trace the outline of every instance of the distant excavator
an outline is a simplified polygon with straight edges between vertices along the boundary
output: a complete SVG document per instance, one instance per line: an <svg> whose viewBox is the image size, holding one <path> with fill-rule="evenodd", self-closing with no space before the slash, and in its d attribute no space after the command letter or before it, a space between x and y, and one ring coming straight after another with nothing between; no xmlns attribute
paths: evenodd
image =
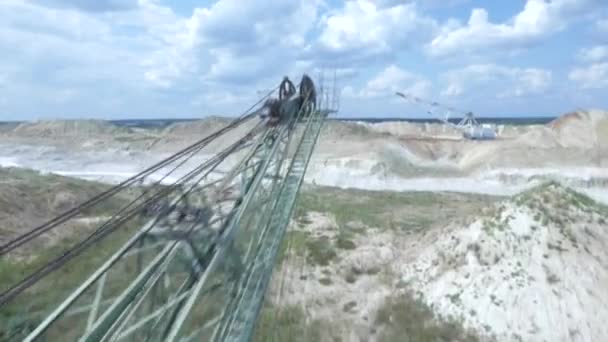
<svg viewBox="0 0 608 342"><path fill-rule="evenodd" d="M396 92L396 95L409 102L412 102L418 105L427 107L427 113L450 127L462 132L464 138L472 140L493 140L497 138L497 130L495 125L487 124L480 124L476 119L473 113L469 111L460 111L450 106L443 105L434 101L429 101L413 95L404 94L400 92ZM462 120L457 124L450 122L448 118L452 115L461 116ZM436 112L439 110L445 111L445 115L443 116Z"/></svg>

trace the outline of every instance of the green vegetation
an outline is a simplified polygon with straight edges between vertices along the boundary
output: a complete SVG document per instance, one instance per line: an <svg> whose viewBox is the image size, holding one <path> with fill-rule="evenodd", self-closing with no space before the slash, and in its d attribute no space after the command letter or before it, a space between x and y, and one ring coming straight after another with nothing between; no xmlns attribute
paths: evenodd
<svg viewBox="0 0 608 342"><path fill-rule="evenodd" d="M1 233L11 237L49 219L107 189L108 185L53 175L41 175L34 171L13 168L9 169L0 169L0 177L3 181L0 185L0 220L3 224ZM0 310L0 340L19 340L36 326L41 318L61 301L124 243L142 223L140 218L133 218L90 250L86 251L49 275ZM0 290L6 290L50 261L60 256L69 248L89 235L97 225L79 221L70 221L65 224L57 227L52 234L46 234L8 256L0 259ZM136 190L132 190L118 196L114 200L95 207L83 213L83 217L108 216L126 204ZM71 318L71 326L76 326L82 319ZM128 279L122 273L118 279ZM124 266L133 267L132 263ZM124 268L121 272L129 272ZM125 282L120 280L116 284Z"/></svg>
<svg viewBox="0 0 608 342"><path fill-rule="evenodd" d="M349 222L360 222L371 227L388 228L386 223L392 219L386 215L401 212L404 206L427 208L440 202L441 195L423 192L417 193L402 193L385 191L379 192L350 189L346 190L330 188L322 188L317 191L304 191L300 194L294 216L298 220L304 220L308 211L331 213L342 228ZM395 217L394 227L401 225L407 228L412 226L411 221ZM420 223L429 223L424 219L425 215L419 215Z"/></svg>
<svg viewBox="0 0 608 342"><path fill-rule="evenodd" d="M357 249L356 238L366 226L403 231L426 228L438 220L442 220L458 211L452 207L445 210L437 210L441 204L460 204L452 198L462 198L462 195L448 194L375 192L324 188L315 192L306 191L301 194L296 213L297 219L304 224L310 223L307 213L313 211L329 213L337 220L339 230L336 236L317 236L307 231L289 230L280 250L280 261L292 254L304 258L308 264L316 266L327 266L336 261L339 252ZM139 223L134 222L118 233L113 234L94 250L85 253L28 293L29 298L36 297L35 303L27 298L21 299L0 311L0 342L16 331L26 332L32 329L42 317L80 283L130 236ZM9 202L15 193L31 191L36 198L34 209L41 208L46 219L107 188L102 184L77 180L58 176L41 176L35 172L19 171L17 177L18 191L8 196L0 196L0 209L6 203L11 214L20 212L25 204ZM331 329L316 320L309 324L304 324L305 313L298 307L284 307L279 310L279 315L275 317L276 308L265 306L258 322L255 341L319 341L331 335ZM54 241L44 241L44 249L31 258L13 258L0 260L0 288L4 289L39 267L91 232L91 227L72 226L65 228L73 233L55 237ZM122 205L121 200L130 198L128 193L118 201L112 201L108 206L96 208L85 216L103 216L112 212ZM347 283L355 283L362 273L382 276L380 267L368 270L351 270L344 276ZM325 274L317 281L329 287L342 273ZM61 201L51 209L44 209L57 198L57 189L66 193L69 200ZM86 318L64 319L62 327L78 326L86 322ZM114 275L119 279L124 275L136 274L130 270L133 264L125 264L124 273ZM119 280L116 289L127 280ZM348 311L355 307L350 303ZM71 340L67 333L64 339ZM36 211L28 209L28 214ZM390 326L392 321L384 325Z"/></svg>
<svg viewBox="0 0 608 342"><path fill-rule="evenodd" d="M384 304L379 308L374 323L378 341L385 342L440 342L447 341L476 342L480 339L471 332L465 330L460 322L451 319L447 320L436 317L427 305L408 294L387 297ZM302 307L293 305L278 308L266 303L259 317L253 341L258 342L297 342L342 341L341 337L335 335L330 322L315 320L306 325L306 315ZM342 305L342 312L351 313L357 310L357 302L351 301Z"/></svg>
<svg viewBox="0 0 608 342"><path fill-rule="evenodd" d="M307 250L307 260L309 264L313 265L326 266L330 264L337 256L336 250L331 243L329 238L325 236L320 237L311 239L306 242Z"/></svg>
<svg viewBox="0 0 608 342"><path fill-rule="evenodd" d="M562 235L570 241L573 247L578 248L578 241L573 230L572 223L581 220L580 215L576 215L578 210L588 217L588 222L593 222L593 214L598 215L597 223L606 222L605 218L608 217L608 207L595 201L589 197L585 195L563 186L556 182L549 182L516 196L516 203L523 206L527 206L534 214L534 221L544 226L552 225L557 228ZM549 248L557 250L561 252L565 250L560 246L553 246L549 245ZM530 228L534 231L538 229L538 225L534 225Z"/></svg>
<svg viewBox="0 0 608 342"><path fill-rule="evenodd" d="M109 185L50 174L44 175L32 170L13 168L0 168L0 216L0 220L3 224L0 228L0 232L6 239L14 236L25 230L36 226L68 210L94 196L108 189ZM122 192L113 197L113 201L104 201L83 212L82 216L86 217L107 215L118 210L128 199L132 198L140 189L135 189Z"/></svg>
<svg viewBox="0 0 608 342"><path fill-rule="evenodd" d="M558 220L563 218L560 212L567 210L569 208L576 208L587 213L594 212L603 215L608 215L608 206L598 203L588 196L564 186L559 183L554 181L550 181L522 193L516 196L515 200L518 205L526 206L532 209L537 209L540 211L534 217L536 221L553 221L558 224L564 224ZM557 213L548 205L553 205L559 209Z"/></svg>
<svg viewBox="0 0 608 342"><path fill-rule="evenodd" d="M330 277L326 277L319 279L319 283L325 286L328 286L333 284L333 282Z"/></svg>
<svg viewBox="0 0 608 342"><path fill-rule="evenodd" d="M344 231L340 231L340 232L336 239L336 246L340 249L348 250L352 250L356 249L356 245L352 240L353 238L352 233L349 233Z"/></svg>
<svg viewBox="0 0 608 342"><path fill-rule="evenodd" d="M457 219L478 212L479 208L501 198L493 196L449 193L372 191L312 186L304 188L298 197L298 201L294 213L294 219L301 224L310 223L309 212L318 212L330 215L336 222L340 230L352 233L363 233L368 227L389 230L401 233L407 233L425 230L438 223L452 222Z"/></svg>
<svg viewBox="0 0 608 342"><path fill-rule="evenodd" d="M354 272L350 271L346 273L345 277L345 281L350 284L352 284L356 282L357 280L357 274Z"/></svg>
<svg viewBox="0 0 608 342"><path fill-rule="evenodd" d="M327 236L314 237L308 232L296 230L292 230L287 233L286 237L282 243L278 259L282 263L291 255L305 258L309 265L324 266L328 266L337 258L338 254L336 248L348 249L355 245L352 241L345 239L341 240L337 239L334 246L331 239Z"/></svg>
<svg viewBox="0 0 608 342"><path fill-rule="evenodd" d="M543 268L545 272L547 284L548 283L552 285L560 282L560 280L558 276L553 272L545 265L543 265Z"/></svg>
<svg viewBox="0 0 608 342"><path fill-rule="evenodd" d="M350 312L354 310L352 309L355 309L357 305L357 302L355 301L351 301L345 304L344 303L343 310L345 312Z"/></svg>
<svg viewBox="0 0 608 342"><path fill-rule="evenodd" d="M254 342L314 342L323 341L322 337L330 331L329 326L318 320L313 320L310 324L306 324L304 310L299 306L288 306L281 308L274 307L266 303L260 314L253 339Z"/></svg>
<svg viewBox="0 0 608 342"><path fill-rule="evenodd" d="M0 310L0 340L5 336L10 336L14 331L7 330L26 327L31 328L35 326L34 322L41 318L47 311L52 309L64 299L68 294L85 280L92 272L96 268L105 262L133 233L140 226L132 223L106 238L93 249L87 250L77 258L71 261L39 282L26 293L19 296L10 304ZM27 261L7 259L0 260L0 289L4 290L22 279L44 265L50 260L60 255L64 251L82 238L73 236L62 240L56 244L41 251L41 253ZM132 263L124 267L133 267Z"/></svg>
<svg viewBox="0 0 608 342"><path fill-rule="evenodd" d="M378 327L379 335L378 341L391 342L424 342L447 341L467 341L475 342L480 339L472 333L465 330L459 322L452 320L446 320L436 317L430 308L420 300L414 299L411 295L389 296L377 312L375 323Z"/></svg>
<svg viewBox="0 0 608 342"><path fill-rule="evenodd" d="M310 234L308 232L297 230L290 230L287 231L284 239L281 244L281 247L278 254L278 262L282 263L288 258L290 254L295 255L299 257L305 257L308 246L307 248L307 243L310 238Z"/></svg>

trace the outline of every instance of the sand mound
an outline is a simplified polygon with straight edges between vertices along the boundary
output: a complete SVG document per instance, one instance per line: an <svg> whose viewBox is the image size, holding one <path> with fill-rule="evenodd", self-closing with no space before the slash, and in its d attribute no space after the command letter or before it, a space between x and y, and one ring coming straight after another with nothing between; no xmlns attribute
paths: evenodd
<svg viewBox="0 0 608 342"><path fill-rule="evenodd" d="M127 134L131 132L130 128L120 127L109 122L101 120L51 120L49 121L44 121L28 122L20 124L12 130L12 134L22 136L31 136L47 138L59 138L63 136L81 136L92 137L101 135L105 136L110 135L123 134Z"/></svg>
<svg viewBox="0 0 608 342"><path fill-rule="evenodd" d="M510 200L500 203L483 213L470 224L463 226L455 225L428 235L427 240L420 243L423 251L416 251L416 262L402 266L402 281L421 293L422 298L445 316L461 317L466 325L495 336L500 341L599 341L608 335L608 328L603 320L608 314L608 251L607 208L580 194L553 182L521 194Z"/></svg>
<svg viewBox="0 0 608 342"><path fill-rule="evenodd" d="M564 147L593 148L602 146L602 142L605 144L608 134L608 112L595 110L589 111L579 111L566 114L546 125L556 134L560 144Z"/></svg>
<svg viewBox="0 0 608 342"><path fill-rule="evenodd" d="M425 136L451 136L460 137L461 133L457 130L442 123L423 123L403 122L396 121L392 122L385 122L370 124L369 125L370 130L381 133L386 133L400 137Z"/></svg>
<svg viewBox="0 0 608 342"><path fill-rule="evenodd" d="M525 133L518 136L515 140L516 144L532 147L538 149L556 148L562 145L559 135L552 129L544 126L539 126L531 129Z"/></svg>
<svg viewBox="0 0 608 342"><path fill-rule="evenodd" d="M169 126L160 133L159 138L155 143L153 149L158 152L167 153L173 152L183 148L199 140L219 131L229 125L236 118L224 117L209 117L200 120L194 121L176 123ZM214 154L232 144L243 137L258 125L260 121L259 117L254 117L238 126L225 132L220 137L215 139L203 150L202 154Z"/></svg>
<svg viewBox="0 0 608 342"><path fill-rule="evenodd" d="M43 175L30 170L15 168L0 168L0 219L0 244L30 229L41 224L99 193L107 189L107 185L54 175ZM106 210L110 212L119 208L125 203L123 197L120 193L110 202L101 204L86 213L90 214ZM58 229L59 233L46 234L43 238L35 241L34 246L54 238L58 234L62 236L69 233L69 229Z"/></svg>
<svg viewBox="0 0 608 342"><path fill-rule="evenodd" d="M163 130L162 135L170 137L180 137L196 135L197 136L205 136L222 128L229 124L234 118L212 116L196 121L180 122L172 124Z"/></svg>
<svg viewBox="0 0 608 342"><path fill-rule="evenodd" d="M375 134L369 130L368 125L362 122L354 122L334 120L328 120L324 125L320 134L321 139L324 140L328 139L331 140L339 139L356 138L358 139L368 137Z"/></svg>
<svg viewBox="0 0 608 342"><path fill-rule="evenodd" d="M581 121L588 117L585 112L572 112L563 115L554 120L547 124L547 126L553 129L558 130L574 122Z"/></svg>

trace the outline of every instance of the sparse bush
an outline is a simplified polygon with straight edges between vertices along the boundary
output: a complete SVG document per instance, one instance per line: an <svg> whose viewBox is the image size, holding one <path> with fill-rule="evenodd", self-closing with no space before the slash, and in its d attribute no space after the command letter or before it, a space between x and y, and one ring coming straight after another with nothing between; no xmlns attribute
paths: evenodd
<svg viewBox="0 0 608 342"><path fill-rule="evenodd" d="M287 232L285 237L281 244L281 248L278 255L278 262L281 263L292 254L299 256L304 256L307 249L307 243L310 238L310 234L305 231L295 230L291 230ZM287 250L289 247L289 251Z"/></svg>
<svg viewBox="0 0 608 342"><path fill-rule="evenodd" d="M375 266L370 268L365 272L369 275L375 275L381 272L381 268L377 266Z"/></svg>
<svg viewBox="0 0 608 342"><path fill-rule="evenodd" d="M481 246L477 243L472 243L467 246L467 249L473 252L476 258L479 263L482 263L481 254Z"/></svg>
<svg viewBox="0 0 608 342"><path fill-rule="evenodd" d="M543 266L546 275L546 279L549 284L555 284L559 282L560 280L558 276L550 270L547 266Z"/></svg>
<svg viewBox="0 0 608 342"><path fill-rule="evenodd" d="M419 192L411 193L403 193L387 191L371 191L350 189L346 190L330 188L325 188L321 191L304 191L299 195L294 215L296 220L300 220L310 211L332 214L339 226L344 227L349 223L356 222L368 227L387 227L391 226L396 229L411 230L425 228L435 221L436 217L420 214L412 224L411 219L402 222L399 218L392 219L391 224L387 223L387 213L394 212L396 208L407 206L426 209L440 201L445 194Z"/></svg>
<svg viewBox="0 0 608 342"><path fill-rule="evenodd" d="M357 280L357 276L352 272L348 272L345 277L345 281L350 284L352 284L356 282Z"/></svg>
<svg viewBox="0 0 608 342"><path fill-rule="evenodd" d="M319 283L320 283L325 286L328 286L333 284L333 282L330 277L327 277L319 279Z"/></svg>
<svg viewBox="0 0 608 342"><path fill-rule="evenodd" d="M349 312L357 306L357 302L355 301L351 301L345 304L344 303L343 310L345 312Z"/></svg>
<svg viewBox="0 0 608 342"><path fill-rule="evenodd" d="M266 304L261 311L253 337L253 342L269 342L273 341L298 342L321 341L323 336L330 332L330 327L326 324L318 320L314 320L310 324L306 324L306 318L304 310L299 306L288 306L279 309Z"/></svg>
<svg viewBox="0 0 608 342"><path fill-rule="evenodd" d="M457 294L447 295L446 295L452 304L457 305L461 303L460 297L460 293L455 293Z"/></svg>
<svg viewBox="0 0 608 342"><path fill-rule="evenodd" d="M298 222L303 225L308 225L312 223L312 222L309 218L307 214L305 214L299 218Z"/></svg>
<svg viewBox="0 0 608 342"><path fill-rule="evenodd" d="M551 275L547 275L547 282L550 284L554 284L559 282L560 281L558 276L554 274L549 274Z"/></svg>
<svg viewBox="0 0 608 342"><path fill-rule="evenodd" d="M378 341L395 342L412 341L479 341L478 337L464 329L461 324L453 320L444 320L436 317L429 307L420 300L416 300L410 295L403 295L395 297L388 297L385 302L379 309L376 316L375 323L378 327L380 332Z"/></svg>
<svg viewBox="0 0 608 342"><path fill-rule="evenodd" d="M334 248L326 236L318 238L312 239L307 241L306 244L308 252L307 259L310 264L315 265L326 266L330 264L332 260L336 258L337 254Z"/></svg>
<svg viewBox="0 0 608 342"><path fill-rule="evenodd" d="M337 238L336 242L336 246L341 249L348 250L352 250L356 249L356 244L351 240L349 235L345 233L340 233Z"/></svg>

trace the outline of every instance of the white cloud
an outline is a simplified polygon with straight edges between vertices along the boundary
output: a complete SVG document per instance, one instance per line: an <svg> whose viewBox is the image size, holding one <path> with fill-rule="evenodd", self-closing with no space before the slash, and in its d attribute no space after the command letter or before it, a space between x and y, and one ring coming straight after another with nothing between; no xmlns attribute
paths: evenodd
<svg viewBox="0 0 608 342"><path fill-rule="evenodd" d="M477 64L454 70L448 72L442 77L447 81L447 85L442 94L448 96L459 96L473 89L479 94L484 93L491 93L496 98L520 97L532 94L538 94L542 93L548 89L552 81L552 75L550 71L536 68L513 68L491 64Z"/></svg>
<svg viewBox="0 0 608 342"><path fill-rule="evenodd" d="M306 43L306 36L316 23L320 1L301 0L287 1L277 0L267 1L262 5L252 2L243 2L239 0L219 0L209 7L196 9L189 21L188 26L196 37L197 41L196 49L199 55L207 54L210 58L203 73L207 73L205 79L218 82L228 82L233 84L250 83L263 77L278 77L298 63L297 56Z"/></svg>
<svg viewBox="0 0 608 342"><path fill-rule="evenodd" d="M598 62L604 60L608 60L608 45L600 45L589 48L583 48L579 53L579 57L582 61L589 62Z"/></svg>
<svg viewBox="0 0 608 342"><path fill-rule="evenodd" d="M41 5L62 8L73 8L93 12L105 12L129 10L137 7L137 0L32 0L33 2Z"/></svg>
<svg viewBox="0 0 608 342"><path fill-rule="evenodd" d="M394 65L390 65L369 80L363 88L357 91L351 87L346 87L344 91L343 95L348 97L367 98L393 97L396 91L398 91L422 97L427 96L430 91L432 85L430 81L420 76L398 67Z"/></svg>
<svg viewBox="0 0 608 342"><path fill-rule="evenodd" d="M28 3L10 0L0 7L0 16L4 21L0 29L0 63L6 66L12 67L14 77L10 81L16 83L31 82L34 86L41 83L56 86L65 82L84 83L92 81L112 81L116 84L140 80L143 71L139 66L138 46L129 42L120 40L114 35L112 26L102 18L78 11L48 8Z"/></svg>
<svg viewBox="0 0 608 342"><path fill-rule="evenodd" d="M435 9L438 8L447 8L452 7L470 2L472 0L414 0L412 1L408 1L414 3L421 8ZM377 4L381 7L394 6L404 2L403 0L373 0L373 2Z"/></svg>
<svg viewBox="0 0 608 342"><path fill-rule="evenodd" d="M504 47L519 48L539 41L581 16L581 9L606 0L529 0L520 14L503 22L492 22L484 11L475 11L468 24L460 17L446 19L441 26L430 16L440 12L427 9L463 4L469 0L347 0L339 3L325 0L270 0L260 3L237 0L216 0L200 2L199 8L179 6L184 11L172 10L173 2L162 0L0 0L0 83L3 101L2 113L18 118L24 114L68 117L125 115L140 116L195 115L201 113L229 114L247 106L259 90L271 87L285 74L297 80L304 72L317 76L316 71L325 68L331 78L336 67L340 85L348 86L343 93L351 96L348 105L356 112L382 113L392 105L395 113L402 113L397 101L386 101L397 90L428 98L434 84L441 80L444 95L457 96L476 90L485 91L486 98L500 96L504 97L543 92L551 85L551 73L542 69L508 68L485 63L461 69L461 76L443 79L436 73L446 67L442 62L428 58L423 47L439 44L438 55L493 50L503 52ZM581 61L599 64L604 61L604 48L595 47L579 52ZM583 80L583 67L572 71L573 79ZM588 25L608 28L608 21L589 21ZM418 65L417 69L404 70L396 65ZM562 43L549 45L571 50L572 46ZM547 50L547 55L564 52Z"/></svg>
<svg viewBox="0 0 608 342"><path fill-rule="evenodd" d="M419 13L415 4L411 3L402 3L397 5L382 7L370 0L349 0L344 3L344 7L328 15L322 22L322 31L319 38L321 48L329 53L346 55L354 53L358 55L373 56L392 53L396 50L404 49L411 45L420 43L431 35L437 27L435 20L424 16Z"/></svg>
<svg viewBox="0 0 608 342"><path fill-rule="evenodd" d="M6 2L0 6L0 16L3 22L2 28L5 30L10 29L16 31L67 40L85 41L95 39L102 41L106 41L110 32L110 28L103 22L97 18L77 11L69 11L51 8L47 8L21 1L11 0L6 0Z"/></svg>
<svg viewBox="0 0 608 342"><path fill-rule="evenodd" d="M441 33L432 40L427 46L427 53L432 56L449 56L465 52L474 53L487 53L497 48L502 49L520 49L539 42L550 34L562 30L575 18L583 14L587 10L599 4L605 5L599 0L528 0L522 11L506 22L500 23L494 23L489 20L488 12L482 8L473 9L467 24L455 26L453 21L443 28Z"/></svg>
<svg viewBox="0 0 608 342"><path fill-rule="evenodd" d="M176 25L175 16L164 8L153 7L154 3L141 0L139 8L130 11L98 12L65 7L47 6L23 1L5 0L0 7L0 17L4 19L0 29L0 63L10 86L3 90L8 100L5 106L7 115L61 116L66 117L119 115L128 111L138 115L150 113L150 106L156 111L171 105L156 105L167 99L149 87L158 83L169 86L159 67L162 61L179 65L184 63L177 49L172 48L173 40L168 33ZM167 58L169 49L175 51L175 59ZM164 10L155 14L154 9ZM164 11L165 17L159 16Z"/></svg>
<svg viewBox="0 0 608 342"><path fill-rule="evenodd" d="M253 2L245 2L238 0L219 0L207 8L199 8L195 10L192 18L193 24L202 40L212 46L228 47L243 54L251 54L256 52L250 48L276 47L299 48L305 44L305 35L316 23L318 7L320 2L315 0L310 1L298 0L291 1L275 0L265 1L263 5Z"/></svg>
<svg viewBox="0 0 608 342"><path fill-rule="evenodd" d="M190 99L201 93L239 93L243 89L254 93L258 85L278 82L283 75L295 70L303 72L316 68L314 64L299 59L300 52L311 39L307 36L317 23L320 0L268 1L261 5L237 0L219 0L206 7L194 8L191 16L181 16L158 0L138 0L134 7L132 2L119 4L116 0L91 1L61 0L41 1L4 0L0 6L0 15L4 23L0 27L0 71L11 88L3 93L10 99L6 106L17 112L37 112L37 107L67 116L79 113L96 115L105 111L128 113L128 107L109 110L111 105L132 104L143 100L147 105L139 105L134 115L149 114L146 109L150 107L160 114L161 106L153 106L157 102L168 103L163 107L173 111L174 103L198 105ZM217 103L222 102L230 97L207 97ZM37 100L25 103L26 96ZM233 101L232 105L238 108L240 101ZM212 109L212 103L202 107Z"/></svg>
<svg viewBox="0 0 608 342"><path fill-rule="evenodd" d="M603 63L597 63L584 67L579 67L575 68L570 72L568 76L570 80L575 82L579 84L582 88L587 89L593 89L608 88L608 61Z"/></svg>
<svg viewBox="0 0 608 342"><path fill-rule="evenodd" d="M448 84L448 85L441 93L442 95L452 97L460 96L464 91L464 86L460 83L456 82L452 82Z"/></svg>

